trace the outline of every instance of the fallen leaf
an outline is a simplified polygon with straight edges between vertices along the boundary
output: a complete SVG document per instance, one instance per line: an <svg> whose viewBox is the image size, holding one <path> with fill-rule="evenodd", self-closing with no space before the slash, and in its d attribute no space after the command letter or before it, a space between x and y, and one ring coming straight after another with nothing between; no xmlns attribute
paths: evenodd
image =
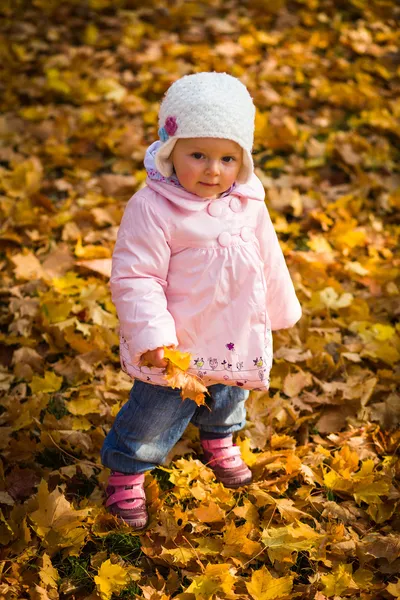
<svg viewBox="0 0 400 600"><path fill-rule="evenodd" d="M109 558L100 566L97 576L94 577L94 581L102 599L103 600L109 600L113 593L119 593L128 583L130 579L129 575L126 569L117 564L112 564Z"/></svg>
<svg viewBox="0 0 400 600"><path fill-rule="evenodd" d="M262 566L259 570L253 571L250 582L246 582L246 586L249 593L253 600L273 600L283 598L287 598L292 590L293 584L293 576L286 576L278 578L272 576L266 567Z"/></svg>

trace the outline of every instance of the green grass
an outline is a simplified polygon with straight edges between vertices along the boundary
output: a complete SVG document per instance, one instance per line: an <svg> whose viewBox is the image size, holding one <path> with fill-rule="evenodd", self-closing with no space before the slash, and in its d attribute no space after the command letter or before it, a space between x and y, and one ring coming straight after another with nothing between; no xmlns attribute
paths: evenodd
<svg viewBox="0 0 400 600"><path fill-rule="evenodd" d="M142 596L141 589L133 582L132 582L118 595L113 594L112 599L113 600L132 600L138 597L138 596Z"/></svg>
<svg viewBox="0 0 400 600"><path fill-rule="evenodd" d="M90 564L90 555L81 555L78 557L71 557L63 558L60 553L57 558L53 559L53 565L57 568L60 578L61 589L64 588L91 592L94 587L93 574L92 568Z"/></svg>
<svg viewBox="0 0 400 600"><path fill-rule="evenodd" d="M135 563L142 554L140 536L133 535L126 533L111 533L106 536L103 543L106 549L111 553L117 554L130 563Z"/></svg>

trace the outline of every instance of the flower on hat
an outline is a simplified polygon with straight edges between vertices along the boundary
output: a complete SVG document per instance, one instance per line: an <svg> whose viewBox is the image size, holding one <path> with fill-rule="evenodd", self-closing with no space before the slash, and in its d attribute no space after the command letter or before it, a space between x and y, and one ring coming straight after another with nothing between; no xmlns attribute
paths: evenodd
<svg viewBox="0 0 400 600"><path fill-rule="evenodd" d="M166 132L169 136L171 136L175 134L178 128L176 121L176 119L174 116L170 116L166 119L164 128Z"/></svg>
<svg viewBox="0 0 400 600"><path fill-rule="evenodd" d="M158 134L160 139L162 142L166 142L169 138L169 137L174 135L177 131L178 127L175 116L170 116L166 118L165 125L158 130Z"/></svg>
<svg viewBox="0 0 400 600"><path fill-rule="evenodd" d="M159 137L162 142L166 142L169 138L169 136L165 129L165 127L161 127L160 129L159 127L158 133Z"/></svg>

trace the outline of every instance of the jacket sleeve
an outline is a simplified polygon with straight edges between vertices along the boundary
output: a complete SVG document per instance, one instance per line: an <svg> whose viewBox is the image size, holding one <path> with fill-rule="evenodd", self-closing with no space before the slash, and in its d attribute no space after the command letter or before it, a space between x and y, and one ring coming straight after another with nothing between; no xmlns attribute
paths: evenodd
<svg viewBox="0 0 400 600"><path fill-rule="evenodd" d="M301 317L302 312L300 304L297 298L288 268L269 214L266 205L262 203L263 205L259 215L259 219L256 234L259 242L261 255L264 265L264 271L267 289L267 309L271 324L271 330L277 330L292 327Z"/></svg>
<svg viewBox="0 0 400 600"><path fill-rule="evenodd" d="M170 257L169 235L167 228L152 205L148 195L138 192L128 203L121 222L112 258L112 270L110 282L112 299L116 307L120 325L120 332L127 344L132 362L137 364L141 355L145 352L163 346L178 345L174 320L167 307L167 300L165 294Z"/></svg>

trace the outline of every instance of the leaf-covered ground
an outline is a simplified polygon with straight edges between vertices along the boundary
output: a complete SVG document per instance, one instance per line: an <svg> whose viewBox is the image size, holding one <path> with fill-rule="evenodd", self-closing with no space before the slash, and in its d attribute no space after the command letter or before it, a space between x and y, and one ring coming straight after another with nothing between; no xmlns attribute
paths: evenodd
<svg viewBox="0 0 400 600"><path fill-rule="evenodd" d="M330 598L400 599L399 432L400 333L399 324L400 95L399 6L395 0L212 0L208 2L112 0L6 0L1 4L0 74L0 298L0 447L2 460L0 471L0 597L9 600L144 598L151 600ZM171 455L170 466L156 470L146 478L152 523L147 531L137 536L105 513L102 504L107 471L99 464L99 450L116 413L126 399L131 383L119 369L117 321L108 286L111 253L126 199L144 183L143 157L147 145L156 139L158 103L171 82L184 74L204 70L228 71L246 83L258 107L254 160L305 314L296 328L277 333L270 394L252 393L248 403L248 424L238 441L255 477L249 488L231 492L214 481L211 471L200 463L198 433L190 427Z"/></svg>

